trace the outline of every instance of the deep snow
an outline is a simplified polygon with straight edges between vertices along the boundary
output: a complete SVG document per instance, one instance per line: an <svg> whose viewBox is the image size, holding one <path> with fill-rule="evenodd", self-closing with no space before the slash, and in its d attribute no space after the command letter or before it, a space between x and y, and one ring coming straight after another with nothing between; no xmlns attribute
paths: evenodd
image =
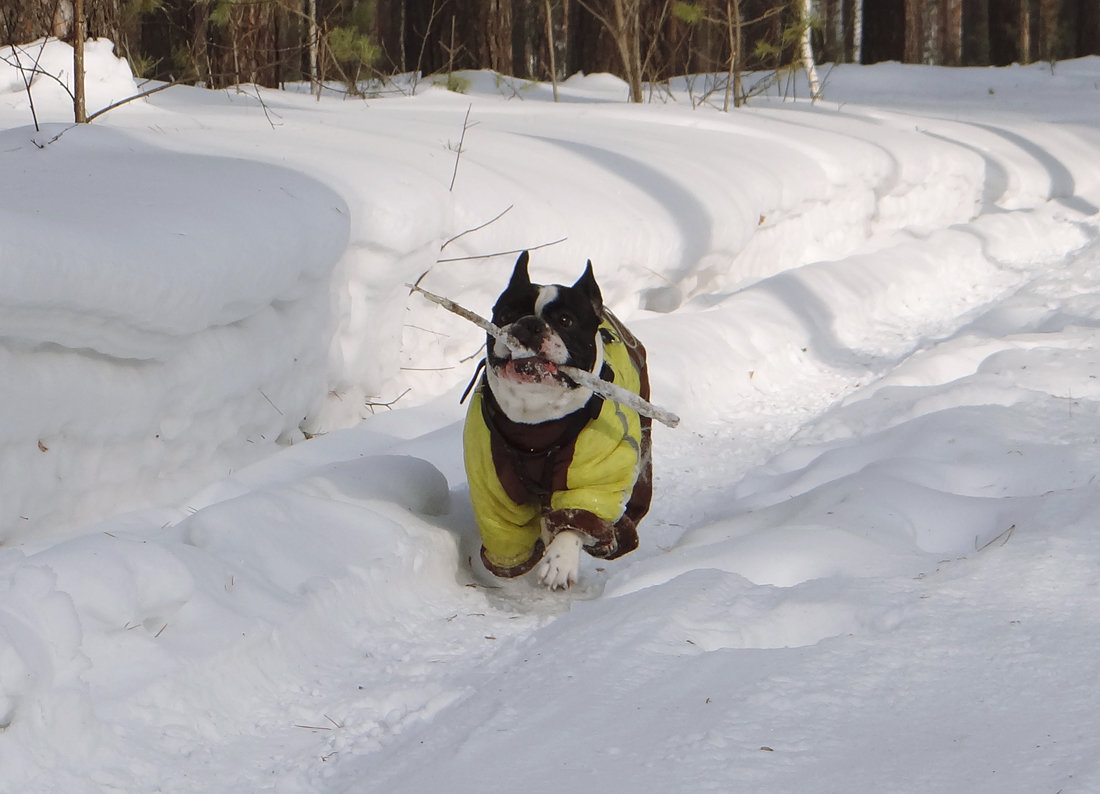
<svg viewBox="0 0 1100 794"><path fill-rule="evenodd" d="M662 102L630 107L622 83L604 74L570 79L556 105L547 88L476 73L466 97L420 82L414 94L350 101L263 90L218 92L178 87L113 110L84 129L66 126L67 97L42 77L33 92L42 132L34 132L21 81L0 65L0 790L13 792L448 791L1095 791L1100 785L1096 748L1100 580L1098 461L1100 282L1100 59L1045 66L957 70L889 65L832 69L820 104L764 96L732 114L691 105L686 82ZM656 498L638 552L613 563L584 562L581 583L565 596L480 571L461 465L459 395L473 368L482 333L405 289L411 279L485 314L515 257L463 258L547 244L531 254L535 280L572 281L591 257L608 302L650 349L654 399L684 417L680 429L655 429ZM103 44L90 47L93 106L131 94L134 80ZM48 45L47 62L64 71L65 47Z"/></svg>

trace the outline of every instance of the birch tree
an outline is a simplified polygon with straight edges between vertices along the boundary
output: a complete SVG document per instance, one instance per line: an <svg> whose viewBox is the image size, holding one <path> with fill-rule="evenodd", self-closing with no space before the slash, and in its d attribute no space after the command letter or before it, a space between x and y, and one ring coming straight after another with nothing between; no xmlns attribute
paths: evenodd
<svg viewBox="0 0 1100 794"><path fill-rule="evenodd" d="M812 97L815 101L820 96L821 87L813 52L811 40L811 34L813 14L813 0L801 0L801 22L800 51L801 60L809 82Z"/></svg>

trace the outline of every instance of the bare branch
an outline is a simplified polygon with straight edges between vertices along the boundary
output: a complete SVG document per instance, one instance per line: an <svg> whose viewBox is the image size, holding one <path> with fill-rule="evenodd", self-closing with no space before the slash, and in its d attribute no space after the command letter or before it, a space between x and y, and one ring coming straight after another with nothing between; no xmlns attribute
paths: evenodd
<svg viewBox="0 0 1100 794"><path fill-rule="evenodd" d="M13 64L1 55L0 59L17 69L24 83L32 118L36 132L41 132L38 121L31 88L31 81L19 60L19 53L14 44L11 45L12 54L15 60Z"/></svg>
<svg viewBox="0 0 1100 794"><path fill-rule="evenodd" d="M438 15L442 12L442 8L438 6L436 0L433 0L428 21L425 27L417 60L415 72L417 78L413 86L413 92L415 95L417 83L422 70L422 66L426 48L431 29Z"/></svg>
<svg viewBox="0 0 1100 794"><path fill-rule="evenodd" d="M124 105L130 102L150 96L166 89L189 81L190 78L181 78L115 102L108 105L93 113L88 116L87 121L90 122L101 115L120 106Z"/></svg>
<svg viewBox="0 0 1100 794"><path fill-rule="evenodd" d="M498 256L518 254L525 250L532 251L562 243L569 238L563 237L556 240L531 246L527 246L523 248L504 251L500 251L481 255L473 255L458 257L442 258L435 260L438 263L476 260L479 259L486 259Z"/></svg>
<svg viewBox="0 0 1100 794"><path fill-rule="evenodd" d="M33 66L27 67L22 66L17 59L15 63L0 55L0 60L2 60L20 71L27 86L28 91L35 75L40 75L51 79L59 84L66 92L71 99L75 99L74 94L65 81L61 79L59 75L56 75L43 69L38 65L40 61L42 53L49 39L44 38L40 47L38 55L34 57ZM21 48L19 50L25 54L29 54ZM28 72L31 76L28 80L27 76ZM12 46L13 51L16 49L14 44Z"/></svg>
<svg viewBox="0 0 1100 794"><path fill-rule="evenodd" d="M1016 524L1012 524L1009 528L979 547L979 540L977 536L975 538L975 550L981 552L986 550L999 540L999 546L1004 546L1011 538L1016 529Z"/></svg>
<svg viewBox="0 0 1100 794"><path fill-rule="evenodd" d="M392 410L393 406L411 391L411 388L406 388L401 394L389 401L382 402L376 401L368 401L365 403L366 407L370 408L372 413L374 413L374 409L382 407Z"/></svg>
<svg viewBox="0 0 1100 794"><path fill-rule="evenodd" d="M490 225L498 220L511 210L515 204L507 206L507 208L491 219L479 225L459 233L444 242L440 248L441 252L451 243L466 235L480 230Z"/></svg>
<svg viewBox="0 0 1100 794"><path fill-rule="evenodd" d="M459 162L463 151L463 145L466 132L469 127L469 118L472 107L472 104L468 106L465 116L461 136L456 151L455 161L450 184L449 191L453 191L454 184L456 179Z"/></svg>

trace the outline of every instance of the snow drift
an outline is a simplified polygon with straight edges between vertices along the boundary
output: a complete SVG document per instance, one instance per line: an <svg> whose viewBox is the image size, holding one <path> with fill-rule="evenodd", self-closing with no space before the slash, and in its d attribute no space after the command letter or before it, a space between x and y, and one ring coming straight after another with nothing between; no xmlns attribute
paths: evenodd
<svg viewBox="0 0 1100 794"><path fill-rule="evenodd" d="M94 126L65 131L65 140L40 147L35 141L62 130L53 126L37 136L25 127L0 132L4 177L3 237L0 243L0 327L2 367L5 377L0 412L13 420L0 433L0 536L5 540L132 505L135 495L146 504L164 496L163 480L241 463L248 445L292 437L304 417L316 410L324 390L332 322L330 278L347 240L347 207L336 194L298 173L242 160L167 153L125 133Z"/></svg>

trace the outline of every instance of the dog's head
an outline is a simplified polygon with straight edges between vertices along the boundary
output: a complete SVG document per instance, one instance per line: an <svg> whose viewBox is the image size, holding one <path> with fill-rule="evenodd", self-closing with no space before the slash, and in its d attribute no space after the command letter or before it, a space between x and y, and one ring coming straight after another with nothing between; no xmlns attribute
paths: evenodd
<svg viewBox="0 0 1100 794"><path fill-rule="evenodd" d="M487 379L497 403L509 419L525 424L536 424L564 417L584 407L592 395L591 391L579 386L557 369L557 365L564 364L598 374L603 364L603 349L599 329L603 314L602 297L589 260L584 274L572 286L532 284L528 272L528 254L525 250L519 257L508 285L499 297L493 309L493 323L511 334L524 349L514 352L499 340L488 337Z"/></svg>

